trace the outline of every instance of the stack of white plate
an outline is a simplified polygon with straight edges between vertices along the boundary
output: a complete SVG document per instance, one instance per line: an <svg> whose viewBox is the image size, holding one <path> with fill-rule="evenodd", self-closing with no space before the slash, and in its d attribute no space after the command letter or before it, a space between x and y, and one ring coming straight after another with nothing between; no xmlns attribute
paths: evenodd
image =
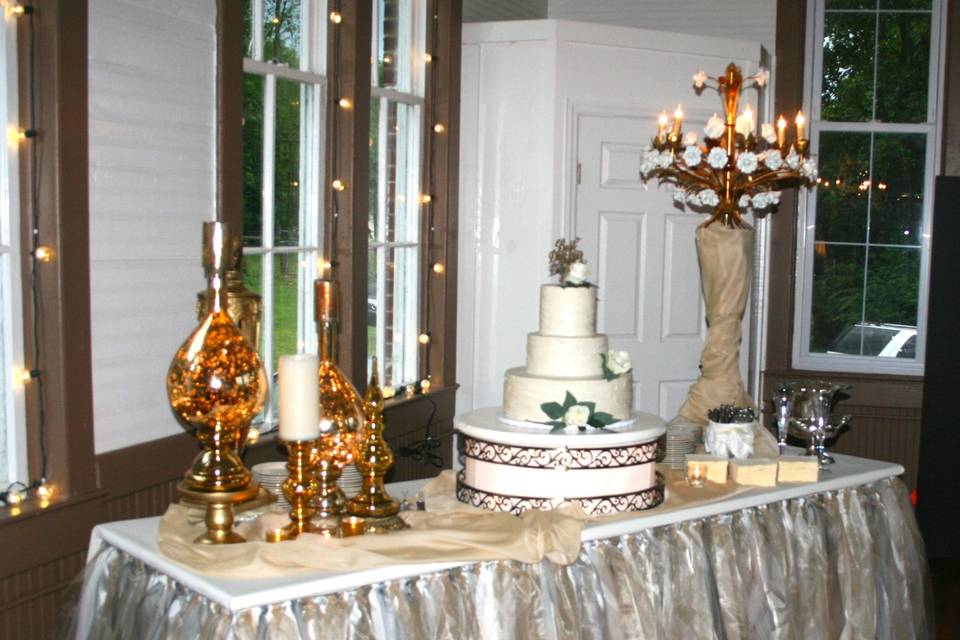
<svg viewBox="0 0 960 640"><path fill-rule="evenodd" d="M251 468L253 479L278 498L277 505L282 507L289 508L289 504L285 498L282 491L282 486L288 475L285 462L279 461L262 463L255 465Z"/></svg>
<svg viewBox="0 0 960 640"><path fill-rule="evenodd" d="M346 499L354 497L362 489L362 475L352 463L348 466L343 468L338 484Z"/></svg>
<svg viewBox="0 0 960 640"><path fill-rule="evenodd" d="M666 433L666 441L665 454L663 462L673 469L682 469L685 465L686 454L694 452L701 436L702 428L697 425L681 424L677 425L668 425Z"/></svg>

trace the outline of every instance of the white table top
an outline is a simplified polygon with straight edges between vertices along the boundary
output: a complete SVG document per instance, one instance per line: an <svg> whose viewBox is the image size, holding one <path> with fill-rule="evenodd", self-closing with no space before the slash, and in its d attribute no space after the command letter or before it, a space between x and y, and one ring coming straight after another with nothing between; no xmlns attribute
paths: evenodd
<svg viewBox="0 0 960 640"><path fill-rule="evenodd" d="M89 557L93 556L104 543L114 546L173 578L185 586L231 610L237 610L316 595L343 591L382 581L431 573L471 563L444 563L408 564L349 572L329 572L314 570L292 570L282 577L259 579L242 579L207 576L187 568L163 556L157 546L158 517L99 524L92 532ZM904 469L896 464L834 454L837 462L821 474L821 479L815 483L753 489L724 500L659 513L656 509L616 522L588 524L581 535L584 541L618 536L688 520L736 511L778 501L861 485L904 473ZM427 480L388 484L390 494L412 496Z"/></svg>

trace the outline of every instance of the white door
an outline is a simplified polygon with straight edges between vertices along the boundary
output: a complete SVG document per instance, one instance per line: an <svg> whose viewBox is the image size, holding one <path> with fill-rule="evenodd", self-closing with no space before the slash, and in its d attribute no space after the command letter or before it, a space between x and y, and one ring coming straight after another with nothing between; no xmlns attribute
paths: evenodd
<svg viewBox="0 0 960 640"><path fill-rule="evenodd" d="M598 330L609 335L610 348L629 351L633 365L635 408L672 420L699 373L699 357L706 330L694 231L707 217L678 209L672 202L672 192L653 181L646 185L639 176L641 155L657 126L655 119L628 116L580 115L577 120L578 185L573 216L574 235L581 238L581 246L598 286ZM746 372L747 357L744 348L741 354L741 371ZM744 345L748 344L749 321L744 321Z"/></svg>

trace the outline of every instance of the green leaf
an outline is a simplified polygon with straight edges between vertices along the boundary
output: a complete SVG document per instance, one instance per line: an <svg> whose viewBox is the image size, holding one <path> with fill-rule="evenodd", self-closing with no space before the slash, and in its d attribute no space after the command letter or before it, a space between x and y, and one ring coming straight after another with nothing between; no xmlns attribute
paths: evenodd
<svg viewBox="0 0 960 640"><path fill-rule="evenodd" d="M617 421L611 414L604 412L597 412L592 414L588 423L595 428L602 428L611 424Z"/></svg>
<svg viewBox="0 0 960 640"><path fill-rule="evenodd" d="M578 404L576 398L567 390L564 401L563 406L564 411L577 404Z"/></svg>
<svg viewBox="0 0 960 640"><path fill-rule="evenodd" d="M603 377L605 381L609 382L616 379L618 375L613 373L611 370L604 366L602 371Z"/></svg>
<svg viewBox="0 0 960 640"><path fill-rule="evenodd" d="M561 422L550 422L545 424L552 425L551 433L559 431L564 430L566 427L565 423Z"/></svg>
<svg viewBox="0 0 960 640"><path fill-rule="evenodd" d="M548 402L540 405L541 410L550 418L555 420L562 419L565 413L565 408L558 403L554 402Z"/></svg>

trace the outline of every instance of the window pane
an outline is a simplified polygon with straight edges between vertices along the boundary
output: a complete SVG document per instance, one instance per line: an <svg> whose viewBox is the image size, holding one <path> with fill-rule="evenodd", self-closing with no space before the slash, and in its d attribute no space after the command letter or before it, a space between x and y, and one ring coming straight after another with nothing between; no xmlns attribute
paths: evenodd
<svg viewBox="0 0 960 640"><path fill-rule="evenodd" d="M816 192L817 202L815 239L837 242L865 242L867 226L867 184L869 180L870 133L824 132L820 136L820 176Z"/></svg>
<svg viewBox="0 0 960 640"><path fill-rule="evenodd" d="M874 151L872 197L870 224L870 242L878 244L896 244L919 245L922 231L926 145L926 136L922 134L890 134L876 133L874 137Z"/></svg>
<svg viewBox="0 0 960 640"><path fill-rule="evenodd" d="M864 321L885 325L893 324L908 326L916 329L918 297L920 258L919 248L898 248L870 247L868 260L865 314Z"/></svg>
<svg viewBox="0 0 960 640"><path fill-rule="evenodd" d="M422 93L419 82L415 82L415 69L422 64L423 53L417 41L414 25L414 17L418 3L414 0L375 0L374 5L374 15L372 80L375 86L390 88L409 93Z"/></svg>
<svg viewBox="0 0 960 640"><path fill-rule="evenodd" d="M383 237L380 222L381 217L380 190L380 142L381 138L380 125L381 100L375 98L371 100L370 111L369 144L369 194L368 223L369 241L378 241Z"/></svg>
<svg viewBox="0 0 960 640"><path fill-rule="evenodd" d="M243 224L244 246L260 246L262 242L262 222L263 158L262 148L263 142L263 115L264 81L263 77L250 74L244 74L243 147Z"/></svg>
<svg viewBox="0 0 960 640"><path fill-rule="evenodd" d="M372 146L371 153L371 182L376 181L378 186L371 189L371 215L370 227L373 239L382 242L416 242L419 237L419 214L421 207L418 181L419 173L419 107L396 102L384 98L375 100L371 111L376 111L378 119L371 131Z"/></svg>
<svg viewBox="0 0 960 640"><path fill-rule="evenodd" d="M263 291L262 282L262 263L263 257L260 255L245 255L243 263L244 279L244 285L250 290L262 296ZM256 345L259 352L262 353L264 327L261 326L260 339L261 344Z"/></svg>
<svg viewBox="0 0 960 640"><path fill-rule="evenodd" d="M833 10L866 9L875 9L877 5L877 0L826 0L825 7L827 11Z"/></svg>
<svg viewBox="0 0 960 640"><path fill-rule="evenodd" d="M274 164L275 177L274 182L274 246L295 246L300 244L302 175L301 166L301 146L302 132L301 101L306 88L300 83L284 80L277 78L276 83L276 120Z"/></svg>
<svg viewBox="0 0 960 640"><path fill-rule="evenodd" d="M273 284L273 348L271 373L278 370L278 360L280 355L293 354L299 352L298 313L298 299L299 295L298 282L299 261L304 259L300 254L294 253L274 254Z"/></svg>
<svg viewBox="0 0 960 640"><path fill-rule="evenodd" d="M244 56L250 58L254 58L254 48L253 35L254 27L253 23L254 19L253 13L255 4L260 0L244 0Z"/></svg>
<svg viewBox="0 0 960 640"><path fill-rule="evenodd" d="M823 73L821 103L822 119L835 121L870 121L873 116L874 45L875 39L876 13L826 13L824 21L823 54Z"/></svg>
<svg viewBox="0 0 960 640"><path fill-rule="evenodd" d="M264 59L283 63L293 68L299 68L301 45L301 5L300 0L265 0L264 11Z"/></svg>
<svg viewBox="0 0 960 640"><path fill-rule="evenodd" d="M876 120L888 122L925 122L927 118L927 108L931 17L929 13L880 13L879 21Z"/></svg>
<svg viewBox="0 0 960 640"><path fill-rule="evenodd" d="M862 315L865 249L861 247L841 246L818 242L814 249L813 299L811 321L810 351L824 353L850 328L861 321Z"/></svg>
<svg viewBox="0 0 960 640"><path fill-rule="evenodd" d="M369 352L378 355L386 385L400 385L416 381L419 326L417 321L418 313L418 247L387 248L382 247L371 251L371 273L375 274L376 282L371 278L368 306L368 325L374 328L373 342L377 347ZM377 322L371 322L375 316Z"/></svg>
<svg viewBox="0 0 960 640"><path fill-rule="evenodd" d="M931 0L880 0L880 9L910 9L931 10Z"/></svg>

